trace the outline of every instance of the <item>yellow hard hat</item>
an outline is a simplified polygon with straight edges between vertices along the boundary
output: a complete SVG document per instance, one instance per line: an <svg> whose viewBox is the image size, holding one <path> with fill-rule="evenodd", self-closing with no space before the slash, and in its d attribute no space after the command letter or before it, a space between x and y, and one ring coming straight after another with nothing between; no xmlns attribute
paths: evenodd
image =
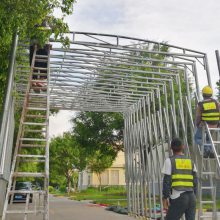
<svg viewBox="0 0 220 220"><path fill-rule="evenodd" d="M211 87L209 86L205 86L202 90L202 94L205 95L212 95L213 93L213 91Z"/></svg>

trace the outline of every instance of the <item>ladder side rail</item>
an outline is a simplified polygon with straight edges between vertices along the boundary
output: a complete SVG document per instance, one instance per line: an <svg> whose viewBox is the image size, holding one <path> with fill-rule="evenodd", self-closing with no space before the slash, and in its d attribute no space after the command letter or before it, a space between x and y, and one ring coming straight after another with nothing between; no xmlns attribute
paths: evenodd
<svg viewBox="0 0 220 220"><path fill-rule="evenodd" d="M19 127L16 143L14 153L11 170L10 176L8 184L6 196L4 205L3 212L2 220L5 220L6 218L6 216L8 205L9 196L11 188L13 181L13 174L16 166L16 162L17 154L19 149L20 141L20 137L22 133L23 129L23 123L22 125L26 112L26 108L29 96L29 92L31 85L30 81L31 82L33 71L34 61L36 54L36 48L35 46L32 62L31 69L31 73L29 78L29 82L28 82L23 105ZM14 198L12 197L11 197L12 199Z"/></svg>
<svg viewBox="0 0 220 220"><path fill-rule="evenodd" d="M218 167L220 170L220 159L216 149L215 146L211 133L209 128L207 124L208 123L205 123L205 127L210 141L211 142L211 146L215 156Z"/></svg>
<svg viewBox="0 0 220 220"><path fill-rule="evenodd" d="M45 181L44 185L46 193L44 198L45 198L44 204L45 212L44 216L44 220L49 220L49 190L48 192L49 184L49 123L50 105L50 64L49 66L50 60L50 45L48 48L47 71L47 101L46 124L46 150L45 154L46 158L45 167Z"/></svg>

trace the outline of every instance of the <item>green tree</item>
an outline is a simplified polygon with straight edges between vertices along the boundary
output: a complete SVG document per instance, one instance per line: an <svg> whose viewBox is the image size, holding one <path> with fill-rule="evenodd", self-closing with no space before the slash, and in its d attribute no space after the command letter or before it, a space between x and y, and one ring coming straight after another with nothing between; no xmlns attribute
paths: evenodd
<svg viewBox="0 0 220 220"><path fill-rule="evenodd" d="M92 172L93 172L97 175L99 182L99 186L101 192L101 183L102 185L101 179L101 175L103 171L104 171L112 165L114 159L111 155L105 154L99 150L97 150L93 155L89 157L88 164L88 169Z"/></svg>
<svg viewBox="0 0 220 220"><path fill-rule="evenodd" d="M9 54L13 36L16 30L19 34L20 39L30 39L34 37L38 38L40 43L43 44L48 37L53 33L56 38L60 38L64 43L68 43L68 42L63 33L68 32L68 25L64 22L64 18L68 15L72 13L73 9L73 4L76 0L41 0L43 1L35 0L1 0L0 3L0 63L0 112L1 112L6 84L7 78L7 74L9 62ZM42 22L46 17L52 28L52 31L41 31L34 26L36 25L41 25ZM61 18L53 16L55 9L60 10Z"/></svg>
<svg viewBox="0 0 220 220"><path fill-rule="evenodd" d="M123 150L123 119L122 114L118 113L112 113L90 112L81 112L72 120L73 124L73 132L76 140L82 148L86 149L87 154L90 155L94 153L98 150L102 153L106 154L106 153L110 154L114 157L116 157L118 151Z"/></svg>
<svg viewBox="0 0 220 220"><path fill-rule="evenodd" d="M59 136L52 139L50 145L50 181L51 185L57 185L57 184L61 185L65 182L68 188L68 192L70 192L72 179L78 177L74 173L75 168L81 170L85 168L85 163L79 160L82 160L80 159L86 160L82 157L83 153L80 149L77 143L71 133L68 132L63 134L63 136ZM73 181L74 182L77 180Z"/></svg>

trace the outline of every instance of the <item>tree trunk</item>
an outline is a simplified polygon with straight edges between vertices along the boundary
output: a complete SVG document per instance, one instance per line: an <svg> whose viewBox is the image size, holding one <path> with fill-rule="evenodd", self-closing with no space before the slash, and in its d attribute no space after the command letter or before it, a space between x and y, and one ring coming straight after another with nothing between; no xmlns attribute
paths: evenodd
<svg viewBox="0 0 220 220"><path fill-rule="evenodd" d="M71 181L69 173L67 176L67 184L68 188L67 191L68 195L69 195L71 187Z"/></svg>
<svg viewBox="0 0 220 220"><path fill-rule="evenodd" d="M99 189L101 193L101 174L99 173L97 173L97 175L99 182Z"/></svg>

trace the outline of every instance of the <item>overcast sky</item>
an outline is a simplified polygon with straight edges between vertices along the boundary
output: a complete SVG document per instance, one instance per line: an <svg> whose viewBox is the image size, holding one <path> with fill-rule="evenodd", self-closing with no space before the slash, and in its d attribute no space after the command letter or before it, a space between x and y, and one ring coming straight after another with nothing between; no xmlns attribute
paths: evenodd
<svg viewBox="0 0 220 220"><path fill-rule="evenodd" d="M161 41L166 41L171 44L206 52L208 55L210 66L212 80L214 85L219 78L215 56L215 50L220 48L220 0L165 0L114 0L78 0L74 7L74 11L73 15L68 17L67 21L72 31L94 32L123 35L134 37L138 37L150 40ZM62 134L62 132L71 128L71 125L68 121L74 113L65 113L61 112L56 118L51 119L51 130L50 135Z"/></svg>

